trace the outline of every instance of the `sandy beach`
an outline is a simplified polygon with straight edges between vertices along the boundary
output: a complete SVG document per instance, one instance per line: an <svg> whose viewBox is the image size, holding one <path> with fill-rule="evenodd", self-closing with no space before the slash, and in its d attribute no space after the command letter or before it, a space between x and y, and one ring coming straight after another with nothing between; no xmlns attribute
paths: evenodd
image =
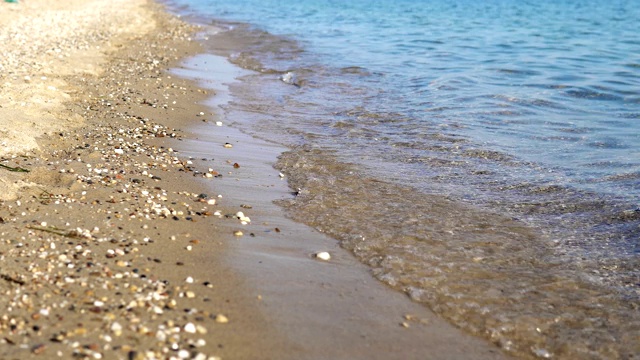
<svg viewBox="0 0 640 360"><path fill-rule="evenodd" d="M27 0L17 3L0 3L0 134L2 143L0 167L0 304L5 310L0 317L0 357L4 359L49 358L129 359L497 359L506 357L496 346L458 330L423 307L376 281L366 268L330 238L286 218L273 201L291 196L286 181L271 167L282 149L225 126L216 126L216 114L208 105L213 91L199 86L197 79L180 79L169 71L183 66L185 60L203 51L195 39L199 29L166 13L161 6L144 0L84 1ZM317 251L328 251L332 257L328 263L312 257Z"/></svg>

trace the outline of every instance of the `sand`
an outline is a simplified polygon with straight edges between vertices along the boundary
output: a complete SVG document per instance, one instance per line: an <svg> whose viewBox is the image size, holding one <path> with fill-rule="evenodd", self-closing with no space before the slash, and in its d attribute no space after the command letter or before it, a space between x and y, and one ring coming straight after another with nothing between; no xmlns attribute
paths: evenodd
<svg viewBox="0 0 640 360"><path fill-rule="evenodd" d="M3 144L0 165L0 304L5 310L0 317L0 359L50 358L139 359L168 358L221 359L426 359L495 359L504 357L497 348L454 328L429 311L374 280L363 265L337 246L335 241L287 219L271 200L290 196L287 184L271 166L281 149L245 135L229 126L215 127L216 116L207 102L211 92L168 71L202 49L194 39L196 29L165 13L158 5L141 0L87 1L26 0L17 4L0 2L0 131ZM316 260L311 254L323 250L332 254L329 262Z"/></svg>
<svg viewBox="0 0 640 360"><path fill-rule="evenodd" d="M107 58L107 53L114 50L132 37L143 35L155 27L148 11L141 7L145 2L140 0L124 1L25 1L18 4L2 3L0 9L0 42L3 54L0 58L0 117L2 121L0 156L20 154L29 155L39 148L35 138L41 135L81 124L83 119L76 114L68 112L63 104L70 100L75 90L69 87L66 76L80 77L99 74ZM14 197L17 187L9 180L4 179L0 184L0 198L7 199Z"/></svg>

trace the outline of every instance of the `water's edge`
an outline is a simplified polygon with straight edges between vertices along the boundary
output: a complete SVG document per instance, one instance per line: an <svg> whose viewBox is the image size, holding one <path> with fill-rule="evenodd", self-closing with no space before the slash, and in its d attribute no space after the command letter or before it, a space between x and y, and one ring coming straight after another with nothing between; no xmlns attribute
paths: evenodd
<svg viewBox="0 0 640 360"><path fill-rule="evenodd" d="M427 193L397 181L392 162L381 160L379 170L347 161L354 153L367 158L366 149L353 149L341 154L340 149L314 144L314 134L296 133L275 120L284 114L279 107L264 107L264 99L255 93L268 94L281 101L291 92L304 91L305 76L293 80L294 87L280 81L290 71L265 69L257 57L243 52L242 45L253 45L269 35L245 38L242 31L206 32L203 36L210 38L210 50L231 60L234 64L258 72L231 87L233 97L224 114L239 128L252 135L291 147L279 159L277 168L287 175L296 198L279 201L289 216L337 239L361 261L370 267L378 279L429 307L458 326L489 339L506 350L526 358L615 358L632 359L640 353L640 339L638 239L633 237L640 215L632 203L610 203L606 198L545 182L525 184L498 184L504 193L526 194L510 204L490 194L481 206L456 193ZM464 141L441 134L432 140L448 142L460 153L483 164L488 160L502 161L515 168L512 158L464 145ZM435 184L460 181L455 173L465 161L436 156L417 160L452 170L446 176L427 178ZM550 219L557 224L572 224L578 217L586 219L604 208L611 210L585 221L585 227L572 232L557 232L538 219ZM628 237L607 237L608 228L629 228ZM494 170L489 164L486 168L469 166L479 180ZM350 132L349 123L343 123L344 128L318 126L318 134L323 131ZM583 237L587 234L595 240L586 248ZM271 114L268 121L260 121L257 116ZM220 30L229 23L219 22Z"/></svg>
<svg viewBox="0 0 640 360"><path fill-rule="evenodd" d="M215 95L206 102L213 114L202 114L203 121L212 118L223 123L217 126L207 121L186 130L194 136L175 147L181 154L192 159L217 159L215 168L222 173L210 183L211 191L226 194L216 203L232 213L239 210L251 218L251 223L239 229L245 234L230 243L223 262L241 276L243 283L256 294L256 307L263 315L270 327L266 344L260 344L263 358L298 359L345 359L363 358L386 360L424 359L424 354L431 353L434 360L496 360L507 358L498 348L453 326L427 309L374 279L368 267L362 264L332 238L286 216L283 208L276 206L273 200L285 201L292 198L286 179L282 179L273 166L278 156L287 150L279 145L256 138L229 124L220 108L230 100L228 86L244 71L227 62L226 58L209 54L201 54L184 61L180 67L172 70L172 74L196 81L204 88L215 91ZM319 251L329 251L332 260L326 262L318 260L312 255ZM234 145L223 149L225 143ZM221 171L227 167L233 171Z"/></svg>

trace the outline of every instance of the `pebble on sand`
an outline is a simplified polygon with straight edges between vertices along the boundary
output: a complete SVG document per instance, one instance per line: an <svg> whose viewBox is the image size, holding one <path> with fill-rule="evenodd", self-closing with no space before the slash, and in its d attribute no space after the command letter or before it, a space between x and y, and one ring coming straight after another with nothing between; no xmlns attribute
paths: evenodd
<svg viewBox="0 0 640 360"><path fill-rule="evenodd" d="M196 333L197 330L195 324L191 323L187 323L183 328L185 332L193 334Z"/></svg>
<svg viewBox="0 0 640 360"><path fill-rule="evenodd" d="M225 324L229 322L229 320L225 315L221 314L217 314L215 317L215 321L218 323L223 324Z"/></svg>
<svg viewBox="0 0 640 360"><path fill-rule="evenodd" d="M327 252L318 252L314 254L314 257L321 260L328 261L331 259L331 255Z"/></svg>

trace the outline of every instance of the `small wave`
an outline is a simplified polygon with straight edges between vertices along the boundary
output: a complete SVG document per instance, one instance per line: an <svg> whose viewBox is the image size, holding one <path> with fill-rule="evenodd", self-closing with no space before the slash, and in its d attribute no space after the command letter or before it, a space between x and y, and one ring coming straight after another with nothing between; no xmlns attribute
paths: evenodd
<svg viewBox="0 0 640 360"><path fill-rule="evenodd" d="M586 145L593 148L612 149L629 149L630 147L629 145L624 143L616 138L603 138L595 141L587 142Z"/></svg>
<svg viewBox="0 0 640 360"><path fill-rule="evenodd" d="M587 80L587 78L583 76L575 74L563 74L559 75L551 76L548 79L554 82L566 82L568 83L573 82L571 83L580 82L586 80Z"/></svg>
<svg viewBox="0 0 640 360"><path fill-rule="evenodd" d="M366 69L362 67L356 66L351 66L349 67L345 67L340 69L341 74L351 74L363 76L370 76L373 74Z"/></svg>
<svg viewBox="0 0 640 360"><path fill-rule="evenodd" d="M577 143L582 141L584 140L580 137L564 136L532 136L531 138L543 141L557 142L558 141L562 142Z"/></svg>
<svg viewBox="0 0 640 360"><path fill-rule="evenodd" d="M556 131L561 132L575 134L584 134L593 133L594 129L593 128L581 127L561 127L555 129Z"/></svg>
<svg viewBox="0 0 640 360"><path fill-rule="evenodd" d="M608 182L629 181L638 181L640 184L640 172L633 172L631 173L616 174L614 175L606 176L600 179L593 180L591 181L604 182Z"/></svg>
<svg viewBox="0 0 640 360"><path fill-rule="evenodd" d="M619 101L623 100L622 97L605 92L601 92L589 89L583 88L575 88L565 91L565 94L571 97L582 99L596 100L609 101Z"/></svg>
<svg viewBox="0 0 640 360"><path fill-rule="evenodd" d="M542 75L542 73L538 71L532 70L517 69L505 68L498 68L493 70L497 71L496 72L505 74L521 76L535 76Z"/></svg>
<svg viewBox="0 0 640 360"><path fill-rule="evenodd" d="M483 149L469 149L461 151L461 155L472 158L488 160L494 161L507 162L513 161L513 157L507 154L496 151L489 150Z"/></svg>

